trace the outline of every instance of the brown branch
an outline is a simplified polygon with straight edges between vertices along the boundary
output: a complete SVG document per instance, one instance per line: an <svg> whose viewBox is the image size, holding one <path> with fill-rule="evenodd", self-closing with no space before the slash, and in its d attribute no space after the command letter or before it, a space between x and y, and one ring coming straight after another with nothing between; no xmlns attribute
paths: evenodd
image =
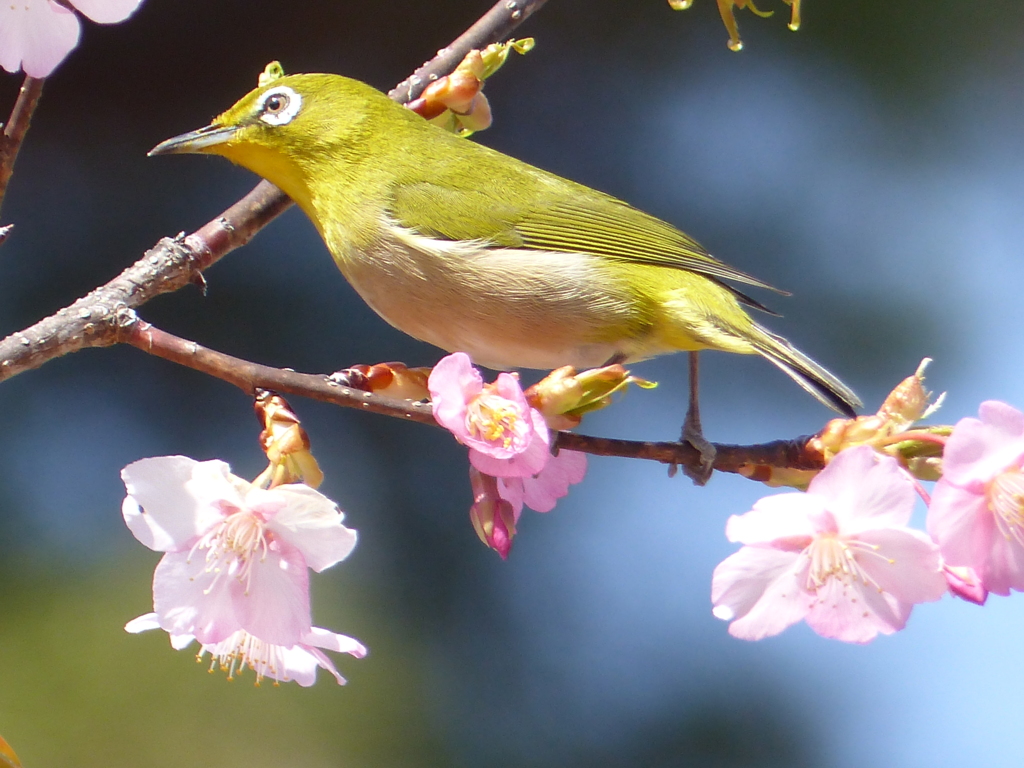
<svg viewBox="0 0 1024 768"><path fill-rule="evenodd" d="M337 405L436 426L430 403L395 399L346 386L324 375L302 373L261 365L215 351L161 330L139 319L130 310L120 315L121 331L118 340L136 347L148 353L194 369L223 380L254 397L257 389L267 389L284 394L301 396ZM717 453L713 466L714 470L743 474L754 479L767 479L772 468L818 470L824 466L821 454L808 447L810 436L749 446L715 444ZM575 450L589 454L651 460L673 465L697 468L701 466L701 454L689 443L667 442L646 442L595 437L566 432L558 432L555 445L560 449Z"/></svg>
<svg viewBox="0 0 1024 768"><path fill-rule="evenodd" d="M389 97L403 104L418 97L427 85L442 76L451 73L472 49L481 49L490 44L502 41L514 28L545 4L547 0L500 0L489 11L447 47L440 50L435 57L420 67L409 77L389 92Z"/></svg>
<svg viewBox="0 0 1024 768"><path fill-rule="evenodd" d="M268 389L282 394L297 395L320 401L427 424L435 424L430 404L395 399L345 386L324 375L308 374L261 365L215 351L161 330L139 319L130 310L119 317L121 330L118 341L129 344L148 353L194 369L231 383L253 397L257 389Z"/></svg>
<svg viewBox="0 0 1024 768"><path fill-rule="evenodd" d="M235 205L191 235L163 239L118 277L49 317L0 341L0 381L42 365L50 360L84 348L107 346L117 343L125 314L160 294L170 292L201 279L201 272L231 251L249 241L253 235L292 204L291 200L272 184L264 180ZM433 60L419 70L427 79L449 73L461 59L453 54L470 40L491 42L505 37L547 0L503 0ZM408 97L391 96L403 104ZM23 96L33 81L29 79L23 89Z"/></svg>
<svg viewBox="0 0 1024 768"><path fill-rule="evenodd" d="M766 470L777 469L818 471L825 466L823 456L808 446L812 436L803 436L797 438L752 445L711 444L717 451L712 467L716 471L738 473L755 480L768 480L771 474ZM580 451L588 454L650 460L697 469L702 466L702 458L698 450L688 443L670 442L646 442L586 436L570 432L558 432L556 448Z"/></svg>
<svg viewBox="0 0 1024 768"><path fill-rule="evenodd" d="M30 125L31 119L42 92L44 80L26 76L8 121L0 138L0 206L3 201L9 181L13 173L13 168L25 135Z"/></svg>

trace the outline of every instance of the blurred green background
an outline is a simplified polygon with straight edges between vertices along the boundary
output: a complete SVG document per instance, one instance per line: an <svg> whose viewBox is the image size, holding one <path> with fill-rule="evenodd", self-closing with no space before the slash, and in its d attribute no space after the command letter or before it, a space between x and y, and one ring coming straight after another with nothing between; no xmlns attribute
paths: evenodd
<svg viewBox="0 0 1024 768"><path fill-rule="evenodd" d="M700 490L652 465L595 459L587 479L549 516L527 513L507 564L478 543L466 517L470 499L464 450L441 431L293 399L327 476L322 490L340 503L362 540L350 559L313 580L316 623L360 638L372 651L365 660L337 659L349 686L252 686L252 676L228 683L154 633L130 637L122 624L151 608L149 581L158 556L136 543L121 522L119 468L143 456L176 454L228 460L239 475L253 477L262 467L251 403L232 387L128 348L81 352L1 384L0 497L0 730L30 768L77 766L548 766L625 767L1019 766L1024 759L1019 648L1022 602L995 598L983 609L950 600L917 608L906 631L861 648L824 641L802 626L755 645L732 639L709 611L710 571L734 549L722 536L726 517L746 510L766 489L722 475ZM1018 0L805 0L803 30L787 31L788 6L763 0L774 19L738 13L745 50L733 54L712 0L677 14L662 0L552 0L520 30L539 42L487 85L497 124L478 140L555 172L608 191L681 226L723 260L794 292L794 298L763 297L786 316L769 323L852 385L871 408L926 355L936 358L930 384L951 393L942 420L971 415L985 397L1024 405L1019 335L1024 233L1024 5ZM0 336L27 326L119 272L162 236L197 228L253 186L252 175L213 158L145 158L157 141L201 126L253 86L265 63L278 58L288 71L338 71L388 90L490 6L489 1L147 0L134 18L114 27L86 24L81 45L49 81L2 212L16 233L0 251ZM441 353L406 338L376 317L345 284L308 221L294 209L207 273L208 296L190 288L152 302L140 314L160 327L240 357L316 373L383 359L430 365ZM752 442L814 432L831 415L761 360L705 355L704 429L714 441ZM585 432L657 440L676 438L686 404L684 355L635 367L662 384L588 420ZM21 77L0 77L0 113L12 102Z"/></svg>

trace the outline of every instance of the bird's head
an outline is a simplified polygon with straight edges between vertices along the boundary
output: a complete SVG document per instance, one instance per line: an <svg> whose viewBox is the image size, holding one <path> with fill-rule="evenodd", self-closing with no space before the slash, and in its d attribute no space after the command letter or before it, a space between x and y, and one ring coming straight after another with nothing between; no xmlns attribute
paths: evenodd
<svg viewBox="0 0 1024 768"><path fill-rule="evenodd" d="M341 76L325 74L301 74L284 76L278 63L269 65L260 79L260 85L205 127L162 141L148 155L195 153L221 155L273 182L302 204L309 194L308 186L320 170L333 159L357 151L360 138L366 131L364 123L374 104L382 101L393 107L388 99L370 86Z"/></svg>

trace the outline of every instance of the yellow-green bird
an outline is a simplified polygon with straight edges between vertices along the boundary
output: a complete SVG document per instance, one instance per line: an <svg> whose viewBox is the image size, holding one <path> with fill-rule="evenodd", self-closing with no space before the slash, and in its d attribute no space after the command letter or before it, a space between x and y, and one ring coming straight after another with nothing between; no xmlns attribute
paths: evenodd
<svg viewBox="0 0 1024 768"><path fill-rule="evenodd" d="M823 403L851 417L861 401L841 381L782 338L753 321L742 306L762 307L725 280L766 288L766 284L719 261L682 231L613 197L545 171L433 125L366 84L330 73L283 76L250 92L206 127L162 142L149 154L202 153L219 154L271 181L289 195L313 221L345 278L382 318L405 333L449 351L465 351L477 364L501 370L516 368L597 367L612 361L628 363L671 352L711 349L765 356Z"/></svg>

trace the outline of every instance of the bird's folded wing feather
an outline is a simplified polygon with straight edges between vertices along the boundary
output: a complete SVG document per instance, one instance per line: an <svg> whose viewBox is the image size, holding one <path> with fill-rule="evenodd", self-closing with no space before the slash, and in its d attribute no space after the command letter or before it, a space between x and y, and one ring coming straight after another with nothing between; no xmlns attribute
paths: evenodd
<svg viewBox="0 0 1024 768"><path fill-rule="evenodd" d="M453 184L442 185L422 181L402 186L395 191L389 213L397 223L425 235L451 240L482 240L496 246L573 253L588 253L619 261L687 270L719 279L725 279L785 293L754 277L714 258L695 241L676 228L615 198L569 182L573 194L544 195L541 188L528 205L519 205L513 192L505 199L500 182L487 191Z"/></svg>

